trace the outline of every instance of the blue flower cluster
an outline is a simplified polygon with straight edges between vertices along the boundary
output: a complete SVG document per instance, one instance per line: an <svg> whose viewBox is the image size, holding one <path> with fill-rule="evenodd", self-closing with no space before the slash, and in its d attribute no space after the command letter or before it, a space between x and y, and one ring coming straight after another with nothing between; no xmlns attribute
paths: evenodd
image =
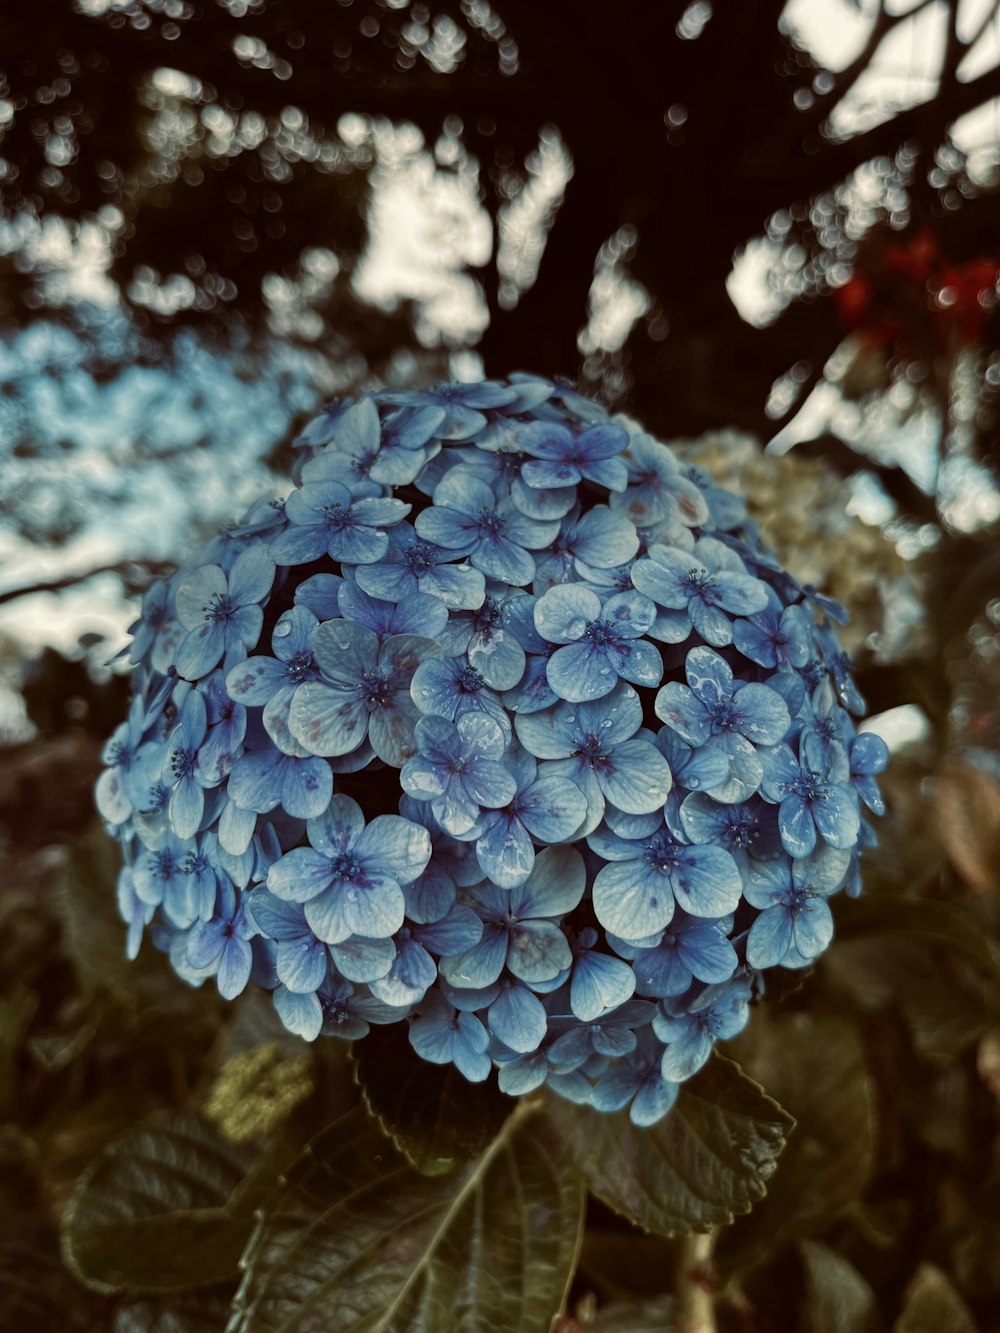
<svg viewBox="0 0 1000 1333"><path fill-rule="evenodd" d="M739 1032L766 969L806 967L832 939L831 894L859 891L858 851L873 838L862 809L883 811L875 776L888 761L884 743L851 720L863 707L834 634L841 609L785 573L761 544L741 502L626 419L542 378L515 376L507 383L451 384L420 392L380 392L331 407L300 436L294 488L285 502L261 503L186 568L148 590L132 644L134 703L107 747L96 804L125 853L118 898L134 957L147 927L182 979L235 998L251 981L270 990L284 1026L303 1037L363 1038L371 1025L407 1021L414 1051L477 1082L497 1068L500 1088L516 1096L546 1083L563 1096L652 1125L720 1040Z"/></svg>

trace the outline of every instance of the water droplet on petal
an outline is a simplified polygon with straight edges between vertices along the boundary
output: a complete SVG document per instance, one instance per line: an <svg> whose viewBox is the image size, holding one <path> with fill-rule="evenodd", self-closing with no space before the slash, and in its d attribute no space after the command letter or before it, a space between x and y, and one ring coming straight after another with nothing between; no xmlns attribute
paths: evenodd
<svg viewBox="0 0 1000 1333"><path fill-rule="evenodd" d="M290 622L279 620L275 626L273 632L273 637L278 638L286 638L291 632L292 627Z"/></svg>
<svg viewBox="0 0 1000 1333"><path fill-rule="evenodd" d="M603 677L611 676L611 667L604 667L600 669L598 674Z"/></svg>
<svg viewBox="0 0 1000 1333"><path fill-rule="evenodd" d="M586 629L587 625L586 621L579 617L570 621L566 628L566 634L575 638L581 636Z"/></svg>

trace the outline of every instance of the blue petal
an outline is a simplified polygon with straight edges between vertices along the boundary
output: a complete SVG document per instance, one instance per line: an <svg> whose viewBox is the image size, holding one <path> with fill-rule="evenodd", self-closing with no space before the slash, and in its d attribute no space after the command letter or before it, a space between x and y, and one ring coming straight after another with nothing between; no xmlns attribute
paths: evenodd
<svg viewBox="0 0 1000 1333"><path fill-rule="evenodd" d="M373 752L380 760L394 768L400 768L415 754L414 728L421 715L410 697L401 690L390 694L386 703L371 714L368 726L368 738Z"/></svg>
<svg viewBox="0 0 1000 1333"><path fill-rule="evenodd" d="M673 1083L685 1082L705 1064L709 1057L714 1043L714 1038L709 1030L692 1026L686 1035L670 1043L665 1052L661 1064L661 1075L665 1081Z"/></svg>
<svg viewBox="0 0 1000 1333"><path fill-rule="evenodd" d="M681 935L679 949L692 974L700 980L710 983L721 983L729 980L735 972L738 962L736 952L729 940L712 925L699 923L693 925Z"/></svg>
<svg viewBox="0 0 1000 1333"><path fill-rule="evenodd" d="M792 936L795 949L805 958L814 958L825 950L833 938L834 928L832 916L827 902L821 898L811 898L800 904L792 919Z"/></svg>
<svg viewBox="0 0 1000 1333"><path fill-rule="evenodd" d="M453 985L465 989L481 989L495 982L499 977L505 964L508 947L508 935L506 930L487 923L480 942L460 955L441 959L440 969L442 976Z"/></svg>
<svg viewBox="0 0 1000 1333"><path fill-rule="evenodd" d="M339 591L343 581L340 576L331 574L319 574L311 576L300 584L294 593L295 603L306 607L322 622L339 617L341 613L339 606Z"/></svg>
<svg viewBox="0 0 1000 1333"><path fill-rule="evenodd" d="M343 919L352 934L375 940L388 939L402 926L405 915L405 902L402 891L394 879L366 872L363 881L352 883L344 889L341 907ZM307 904L306 915L309 920L311 904Z"/></svg>
<svg viewBox="0 0 1000 1333"><path fill-rule="evenodd" d="M572 964L572 954L565 936L560 927L551 921L537 920L520 921L511 929L507 963L509 970L513 975L529 983L550 981Z"/></svg>
<svg viewBox="0 0 1000 1333"><path fill-rule="evenodd" d="M247 941L234 934L225 943L216 976L219 994L225 999L232 1000L242 993L249 981L253 958L251 947Z"/></svg>
<svg viewBox="0 0 1000 1333"><path fill-rule="evenodd" d="M539 1051L516 1057L502 1065L498 1073L498 1084L502 1092L512 1096L521 1096L533 1091L544 1084L548 1071L548 1063L544 1054Z"/></svg>
<svg viewBox="0 0 1000 1333"><path fill-rule="evenodd" d="M331 944L330 951L338 970L348 981L362 983L371 982L387 976L397 955L396 947L390 938L365 938L353 936L347 940Z"/></svg>
<svg viewBox="0 0 1000 1333"><path fill-rule="evenodd" d="M676 1083L669 1083L660 1077L648 1077L637 1092L630 1108L629 1116L632 1123L641 1128L647 1128L659 1122L674 1107L680 1089Z"/></svg>
<svg viewBox="0 0 1000 1333"><path fill-rule="evenodd" d="M266 935L276 940L303 938L309 939L310 933L301 907L278 897L264 887L258 887L247 897L247 908L258 928Z"/></svg>
<svg viewBox="0 0 1000 1333"><path fill-rule="evenodd" d="M710 718L704 706L689 687L671 680L658 691L654 705L656 716L678 733L684 741L693 746L702 746L708 741L711 733Z"/></svg>
<svg viewBox="0 0 1000 1333"><path fill-rule="evenodd" d="M721 848L707 845L696 845L682 850L681 867L674 879L674 895L679 905L692 916L707 918L719 918L735 911L742 895L743 884L738 867L730 854Z"/></svg>
<svg viewBox="0 0 1000 1333"><path fill-rule="evenodd" d="M536 781L517 797L516 806L519 818L529 832L543 843L552 844L572 837L583 821L587 812L586 800L575 784L561 778L543 778Z"/></svg>
<svg viewBox="0 0 1000 1333"><path fill-rule="evenodd" d="M504 811L476 841L476 852L483 871L493 882L505 888L513 888L525 881L531 873L535 858L534 848L524 827L516 816Z"/></svg>
<svg viewBox="0 0 1000 1333"><path fill-rule="evenodd" d="M303 903L315 898L330 886L333 874L329 858L312 848L300 847L292 850L271 866L268 873L267 884L270 891L279 898L291 903Z"/></svg>
<svg viewBox="0 0 1000 1333"><path fill-rule="evenodd" d="M208 674L219 662L225 651L225 630L220 622L214 620L204 622L185 636L178 648L175 663L178 674L188 680L196 680Z"/></svg>
<svg viewBox="0 0 1000 1333"><path fill-rule="evenodd" d="M815 848L817 837L813 815L808 805L800 796L792 795L782 800L779 810L778 822L782 844L792 857L807 857Z"/></svg>
<svg viewBox="0 0 1000 1333"><path fill-rule="evenodd" d="M370 714L355 690L337 689L319 682L307 682L297 688L289 713L289 728L294 738L311 753L332 756L346 755L357 749L367 736Z"/></svg>
<svg viewBox="0 0 1000 1333"><path fill-rule="evenodd" d="M452 908L444 918L428 925L417 926L412 929L413 937L419 940L423 947L440 956L454 955L472 948L482 938L483 922L470 908L458 905Z"/></svg>
<svg viewBox="0 0 1000 1333"><path fill-rule="evenodd" d="M333 791L333 774L329 763L323 758L300 758L285 756L279 764L279 790L281 807L289 814L297 818L310 819L319 816L328 806Z"/></svg>
<svg viewBox="0 0 1000 1333"><path fill-rule="evenodd" d="M570 998L573 1013L584 1022L590 1022L630 999L635 989L635 974L628 964L611 956L588 951L579 957L573 970Z"/></svg>
<svg viewBox="0 0 1000 1333"><path fill-rule="evenodd" d="M431 856L430 835L424 826L396 815L381 815L371 821L358 836L353 849L363 865L365 875L376 874L389 876L399 884L409 883L424 871Z"/></svg>
<svg viewBox="0 0 1000 1333"><path fill-rule="evenodd" d="M793 933L791 914L785 906L777 904L762 911L752 924L746 941L746 954L748 965L757 968L765 968L779 965L792 945Z"/></svg>
<svg viewBox="0 0 1000 1333"><path fill-rule="evenodd" d="M625 939L639 940L664 928L672 918L674 910L674 896L665 877L649 870L645 863L637 860L628 860L606 865L598 873L593 884L593 904L598 920L605 929Z"/></svg>
<svg viewBox="0 0 1000 1333"><path fill-rule="evenodd" d="M486 1051L488 1040L486 1032L478 1018L469 1013L459 1013L458 1024L453 1044L453 1060L456 1067L470 1082L483 1082L492 1070L492 1064Z"/></svg>
<svg viewBox="0 0 1000 1333"><path fill-rule="evenodd" d="M577 849L567 846L556 846L547 848L538 855L531 875L525 884L511 893L510 912L519 919L533 918L560 917L574 910L582 899L586 886L586 872L583 858Z"/></svg>
<svg viewBox="0 0 1000 1333"><path fill-rule="evenodd" d="M549 643L568 644L580 639L589 624L601 615L601 600L593 590L583 585L574 584L557 586L549 589L538 599L534 609L534 624L539 634Z"/></svg>
<svg viewBox="0 0 1000 1333"><path fill-rule="evenodd" d="M283 757L273 746L263 750L248 752L236 761L230 774L227 790L230 800L242 809L263 813L271 811L279 804L280 792L275 776Z"/></svg>
<svg viewBox="0 0 1000 1333"><path fill-rule="evenodd" d="M254 812L243 810L232 801L227 801L219 821L218 831L220 846L227 852L234 856L240 857L247 851L254 833L258 815Z"/></svg>
<svg viewBox="0 0 1000 1333"><path fill-rule="evenodd" d="M178 837L187 838L194 836L200 826L204 810L204 791L192 777L180 779L172 791L169 804L169 815L171 824Z"/></svg>
<svg viewBox="0 0 1000 1333"><path fill-rule="evenodd" d="M507 805L516 795L516 784L514 778L501 764L489 759L474 757L468 761L467 767L460 775L460 781L469 797L481 807L492 809ZM483 714L468 714L461 721Z"/></svg>
<svg viewBox="0 0 1000 1333"><path fill-rule="evenodd" d="M279 943L277 954L277 977L292 993L305 994L316 991L323 982L327 972L328 956L326 947L310 933L295 939Z"/></svg>
<svg viewBox="0 0 1000 1333"><path fill-rule="evenodd" d="M536 1050L544 1039L547 1025L545 1010L540 1000L524 986L517 984L502 987L500 993L488 1010L488 1019L491 1032L515 1052L526 1053Z"/></svg>
<svg viewBox="0 0 1000 1333"><path fill-rule="evenodd" d="M316 663L328 681L347 690L354 690L367 672L373 670L378 662L380 651L378 638L373 631L351 621L340 619L334 619L321 624L313 635L312 647Z"/></svg>
<svg viewBox="0 0 1000 1333"><path fill-rule="evenodd" d="M825 800L818 801L813 808L813 817L816 826L827 843L837 849L850 849L857 841L860 824L860 817L856 795L849 787L842 785L831 785Z"/></svg>
<svg viewBox="0 0 1000 1333"><path fill-rule="evenodd" d="M615 747L606 766L597 770L598 781L607 799L626 814L640 815L650 813L663 804L671 788L672 779L669 767L660 752L651 742L637 738L621 743Z"/></svg>
<svg viewBox="0 0 1000 1333"><path fill-rule="evenodd" d="M271 589L275 572L274 562L263 545L256 544L247 547L235 560L228 576L228 592L234 603L241 607L261 602Z"/></svg>
<svg viewBox="0 0 1000 1333"><path fill-rule="evenodd" d="M274 1007L286 1029L308 1041L313 1041L318 1037L322 1028L322 1006L316 994L294 994L282 986L278 986L274 993Z"/></svg>
<svg viewBox="0 0 1000 1333"><path fill-rule="evenodd" d="M612 665L608 650L600 645L588 641L570 644L557 649L549 659L546 672L548 682L559 698L576 703L600 699L609 694L617 686L618 674Z"/></svg>
<svg viewBox="0 0 1000 1333"><path fill-rule="evenodd" d="M751 682L738 689L734 696L743 715L739 723L739 731L754 743L765 746L775 745L783 741L791 725L791 719L785 702L775 691L762 684Z"/></svg>

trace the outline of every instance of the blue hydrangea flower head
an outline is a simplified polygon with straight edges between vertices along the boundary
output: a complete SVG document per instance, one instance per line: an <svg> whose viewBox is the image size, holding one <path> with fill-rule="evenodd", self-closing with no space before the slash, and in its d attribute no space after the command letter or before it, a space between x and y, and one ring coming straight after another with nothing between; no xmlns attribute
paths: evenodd
<svg viewBox="0 0 1000 1333"><path fill-rule="evenodd" d="M843 610L794 578L762 544L741 500L632 422L548 379L518 374L509 380L365 394L329 408L297 436L294 484L282 499L264 498L190 563L146 591L127 656L135 674L131 711L107 743L95 804L124 855L116 894L129 958L149 939L189 985L213 982L227 1000L253 985L270 991L281 1023L300 1038L363 1041L373 1025L405 1023L415 1056L520 1097L541 1087L647 1127L671 1112L681 1085L745 1024L763 972L808 967L834 936L833 895L860 891L860 852L875 840L868 817L885 811L877 780L889 757L883 741L858 723L864 707L835 635Z"/></svg>

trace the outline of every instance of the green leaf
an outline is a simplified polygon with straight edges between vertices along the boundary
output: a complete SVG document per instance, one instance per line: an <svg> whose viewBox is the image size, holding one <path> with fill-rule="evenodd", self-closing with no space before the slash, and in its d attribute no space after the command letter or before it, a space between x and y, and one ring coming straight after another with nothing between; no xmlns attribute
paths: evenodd
<svg viewBox="0 0 1000 1333"><path fill-rule="evenodd" d="M964 1302L954 1289L944 1272L932 1264L924 1263L919 1267L904 1296L904 1310L894 1326L894 1333L977 1333L977 1324Z"/></svg>
<svg viewBox="0 0 1000 1333"><path fill-rule="evenodd" d="M802 1327L805 1333L878 1333L882 1326L875 1294L867 1282L848 1261L823 1244L806 1240L799 1247L805 1277L806 1297L802 1313Z"/></svg>
<svg viewBox="0 0 1000 1333"><path fill-rule="evenodd" d="M764 1193L794 1120L733 1062L716 1055L700 1074L682 1088L672 1112L651 1129L637 1129L623 1112L608 1114L550 1097L548 1103L550 1117L594 1195L644 1229L666 1235L707 1229L731 1221L735 1215L747 1212Z"/></svg>
<svg viewBox="0 0 1000 1333"><path fill-rule="evenodd" d="M99 1291L161 1292L213 1284L234 1275L253 1222L248 1212L229 1205L246 1172L249 1157L192 1114L171 1114L155 1118L109 1143L78 1181L61 1222L64 1261L88 1286Z"/></svg>
<svg viewBox="0 0 1000 1333"><path fill-rule="evenodd" d="M80 1333L91 1325L89 1318L89 1299L72 1280L60 1261L56 1234L35 1215L0 1211L0 1329L20 1332L32 1330L59 1330L63 1333Z"/></svg>
<svg viewBox="0 0 1000 1333"><path fill-rule="evenodd" d="M496 1136L513 1109L512 1100L499 1091L493 1079L477 1084L470 1083L452 1065L436 1066L419 1059L408 1041L406 1024L373 1029L363 1041L356 1043L352 1051L356 1077L365 1105L383 1129L419 1170L428 1175L442 1174L483 1151Z"/></svg>
<svg viewBox="0 0 1000 1333"><path fill-rule="evenodd" d="M165 957L146 942L136 962L129 961L125 954L126 927L119 917L116 905L116 885L122 851L97 823L68 848L66 861L56 886L55 899L62 928L64 944L84 994L89 997L100 991L116 997L124 1011L136 1022L168 1010L175 1014L196 1013L203 1022L213 1011L221 1008L222 1002L205 988L198 992L179 984Z"/></svg>
<svg viewBox="0 0 1000 1333"><path fill-rule="evenodd" d="M861 1195L872 1171L875 1151L876 1091L867 1071L859 1033L851 1020L802 1012L777 1012L762 1005L747 1028L729 1047L747 1073L761 1081L796 1119L796 1127L766 1197L750 1217L736 1225L726 1240L721 1262L727 1271L755 1262L793 1235L797 1239L825 1222Z"/></svg>
<svg viewBox="0 0 1000 1333"><path fill-rule="evenodd" d="M1000 891L1000 786L985 772L956 760L952 760L942 767L934 782L934 813L938 834L952 864L968 885L977 893L994 893Z"/></svg>
<svg viewBox="0 0 1000 1333"><path fill-rule="evenodd" d="M69 848L56 899L63 928L64 940L81 984L85 990L108 989L127 995L135 986L132 968L125 955L125 924L119 920L116 907L116 881L121 862L120 848L96 823Z"/></svg>
<svg viewBox="0 0 1000 1333"><path fill-rule="evenodd" d="M38 996L31 990L16 981L6 997L0 997L0 1116L5 1118L14 1104L20 1085L20 1073L19 1058L23 1039L38 1007Z"/></svg>
<svg viewBox="0 0 1000 1333"><path fill-rule="evenodd" d="M263 1213L244 1260L244 1272L228 1333L290 1333L315 1324L327 1333L393 1333L398 1330L450 1333L475 1329L501 1333L547 1333L563 1304L575 1264L583 1221L583 1199L578 1180L538 1104L522 1101L484 1151L451 1176L424 1176L397 1152L360 1107L336 1120L307 1148Z"/></svg>
<svg viewBox="0 0 1000 1333"><path fill-rule="evenodd" d="M936 1063L953 1063L986 1032L995 1016L996 1000L980 969L970 968L964 957L946 956L929 939L883 936L865 936L842 939L824 960L823 971L865 1012L897 1007L919 1054Z"/></svg>
<svg viewBox="0 0 1000 1333"><path fill-rule="evenodd" d="M231 1306L231 1293L227 1289L173 1294L168 1297L151 1297L128 1302L116 1311L110 1333L223 1333Z"/></svg>
<svg viewBox="0 0 1000 1333"><path fill-rule="evenodd" d="M888 937L892 940L908 940L921 941L944 952L975 963L987 976L995 976L1000 968L1000 955L967 911L955 904L923 899L905 899L897 897L871 896L844 903L837 917L838 940L853 940L860 937Z"/></svg>

